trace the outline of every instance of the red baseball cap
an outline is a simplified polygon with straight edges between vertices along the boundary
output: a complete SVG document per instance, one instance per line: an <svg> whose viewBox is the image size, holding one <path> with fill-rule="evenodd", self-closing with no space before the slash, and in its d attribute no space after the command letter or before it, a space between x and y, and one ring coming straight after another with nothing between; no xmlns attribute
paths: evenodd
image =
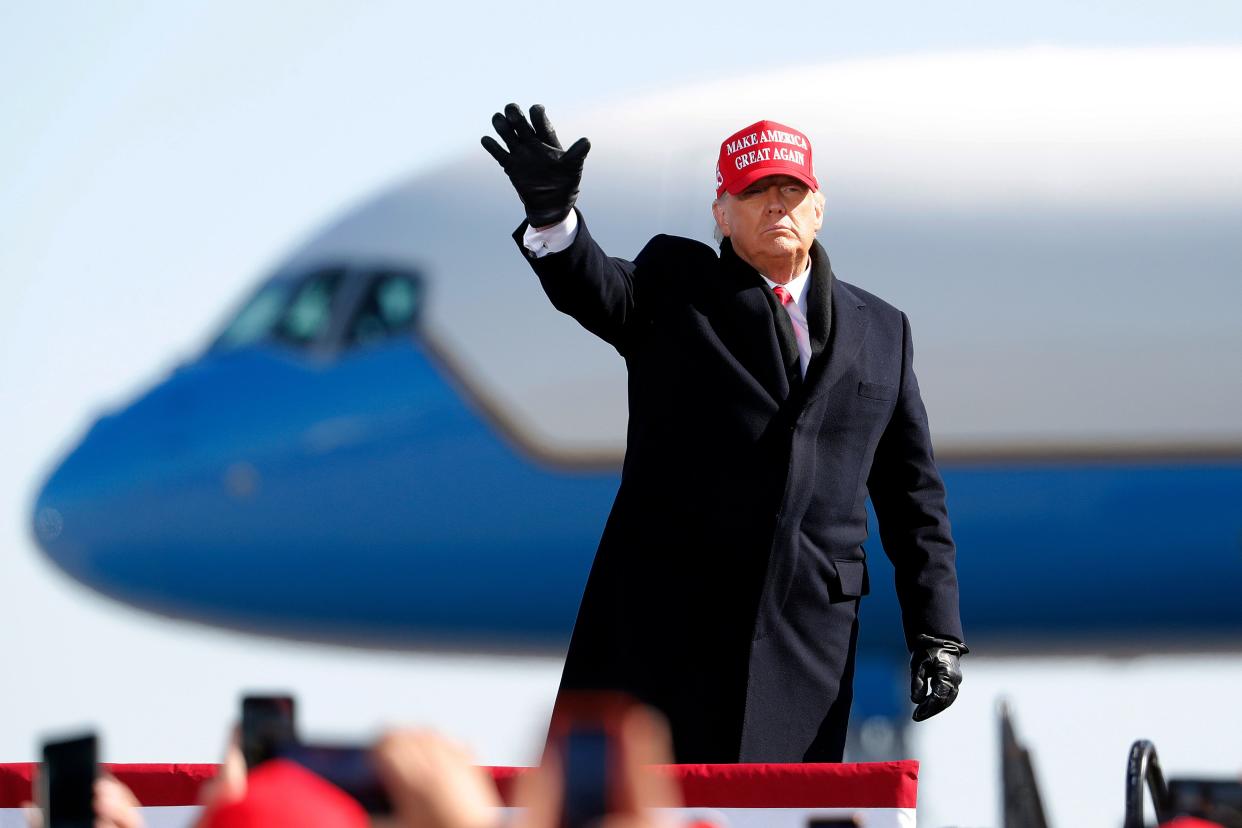
<svg viewBox="0 0 1242 828"><path fill-rule="evenodd" d="M820 188L813 172L811 145L806 136L800 131L773 121L761 120L729 136L721 145L716 171L717 197L727 191L734 196L759 178L774 175L788 175L803 181L815 192Z"/></svg>
<svg viewBox="0 0 1242 828"><path fill-rule="evenodd" d="M364 809L346 793L320 777L296 764L282 759L274 759L257 767L248 777L246 794L243 799L210 808L199 825L203 828L369 828L370 820Z"/></svg>

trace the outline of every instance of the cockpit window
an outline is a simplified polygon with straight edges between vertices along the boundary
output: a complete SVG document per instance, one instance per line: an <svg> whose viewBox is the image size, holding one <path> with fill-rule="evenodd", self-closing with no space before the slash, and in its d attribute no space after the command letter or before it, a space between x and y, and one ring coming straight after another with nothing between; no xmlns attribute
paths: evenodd
<svg viewBox="0 0 1242 828"><path fill-rule="evenodd" d="M400 270L370 270L356 267L321 268L300 278L274 280L262 287L242 308L215 341L214 349L230 350L270 341L296 347L339 345L346 348L381 340L414 330L424 297L424 283L416 272Z"/></svg>
<svg viewBox="0 0 1242 828"><path fill-rule="evenodd" d="M274 281L260 289L227 326L213 347L224 349L240 348L271 339L298 346L308 345L320 339L331 325L333 303L345 280L346 269L337 267L316 271L302 279Z"/></svg>
<svg viewBox="0 0 1242 828"><path fill-rule="evenodd" d="M397 273L380 273L372 280L346 333L347 343L351 345L369 343L412 330L421 301L421 282L407 274Z"/></svg>
<svg viewBox="0 0 1242 828"><path fill-rule="evenodd" d="M244 347L255 343L265 338L279 319L288 299L291 289L291 284L278 282L268 284L256 294L250 300L227 326L216 342L216 348L232 349Z"/></svg>
<svg viewBox="0 0 1242 828"><path fill-rule="evenodd" d="M296 345L310 344L322 336L331 324L333 299L344 281L344 269L331 269L318 272L307 278L297 290L273 330L273 334L280 340Z"/></svg>

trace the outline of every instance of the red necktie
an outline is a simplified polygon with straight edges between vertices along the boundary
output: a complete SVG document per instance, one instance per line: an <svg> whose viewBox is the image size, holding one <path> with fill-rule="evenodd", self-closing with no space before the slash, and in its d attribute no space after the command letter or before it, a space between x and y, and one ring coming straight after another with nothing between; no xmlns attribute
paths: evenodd
<svg viewBox="0 0 1242 828"><path fill-rule="evenodd" d="M794 301L792 296L783 285L777 285L772 288L775 295L784 307L784 311L778 314L786 318L778 321L778 328L785 343L786 371L790 387L793 388L799 385L802 377L797 336L788 309Z"/></svg>

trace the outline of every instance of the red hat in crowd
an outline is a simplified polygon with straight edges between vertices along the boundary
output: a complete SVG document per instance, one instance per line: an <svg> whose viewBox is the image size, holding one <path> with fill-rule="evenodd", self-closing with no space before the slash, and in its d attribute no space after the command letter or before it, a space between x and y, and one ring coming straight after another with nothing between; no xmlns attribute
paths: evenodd
<svg viewBox="0 0 1242 828"><path fill-rule="evenodd" d="M204 828L368 828L370 824L366 811L349 795L317 775L290 761L275 759L264 763L248 775L245 798L210 808L200 825Z"/></svg>
<svg viewBox="0 0 1242 828"><path fill-rule="evenodd" d="M716 172L717 198L726 191L735 195L760 178L773 175L788 175L803 181L813 190L818 191L819 185L813 171L811 145L804 133L773 121L761 120L729 136L721 145Z"/></svg>

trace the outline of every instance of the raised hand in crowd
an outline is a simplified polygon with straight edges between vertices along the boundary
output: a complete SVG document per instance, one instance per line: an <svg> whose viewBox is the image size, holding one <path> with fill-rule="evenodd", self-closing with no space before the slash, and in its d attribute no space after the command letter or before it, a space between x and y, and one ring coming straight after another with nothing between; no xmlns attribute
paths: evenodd
<svg viewBox="0 0 1242 828"><path fill-rule="evenodd" d="M619 726L613 755L618 757L613 784L616 810L601 821L600 828L679 828L683 824L660 813L657 809L679 807L681 803L679 792L672 778L649 766L669 764L673 759L671 736L665 721L650 709L635 706L625 712ZM549 748L540 767L522 779L516 795L517 803L526 809L513 828L559 828L564 797L561 760L554 749Z"/></svg>
<svg viewBox="0 0 1242 828"><path fill-rule="evenodd" d="M429 730L410 729L388 731L372 749L377 770L392 803L395 819L381 824L411 828L494 828L500 824L500 801L493 781L486 771L476 766L467 748Z"/></svg>
<svg viewBox="0 0 1242 828"><path fill-rule="evenodd" d="M247 793L247 768L240 745L240 735L238 727L233 727L218 774L203 785L199 792L199 802L203 810L198 826L206 825L209 817L214 811L228 804L242 800Z"/></svg>
<svg viewBox="0 0 1242 828"><path fill-rule="evenodd" d="M103 772L95 782L93 788L93 808L96 816L94 828L144 828L144 822L140 808L140 803L130 789L110 774ZM32 803L24 803L27 824L33 828L43 828L43 818L42 811Z"/></svg>

